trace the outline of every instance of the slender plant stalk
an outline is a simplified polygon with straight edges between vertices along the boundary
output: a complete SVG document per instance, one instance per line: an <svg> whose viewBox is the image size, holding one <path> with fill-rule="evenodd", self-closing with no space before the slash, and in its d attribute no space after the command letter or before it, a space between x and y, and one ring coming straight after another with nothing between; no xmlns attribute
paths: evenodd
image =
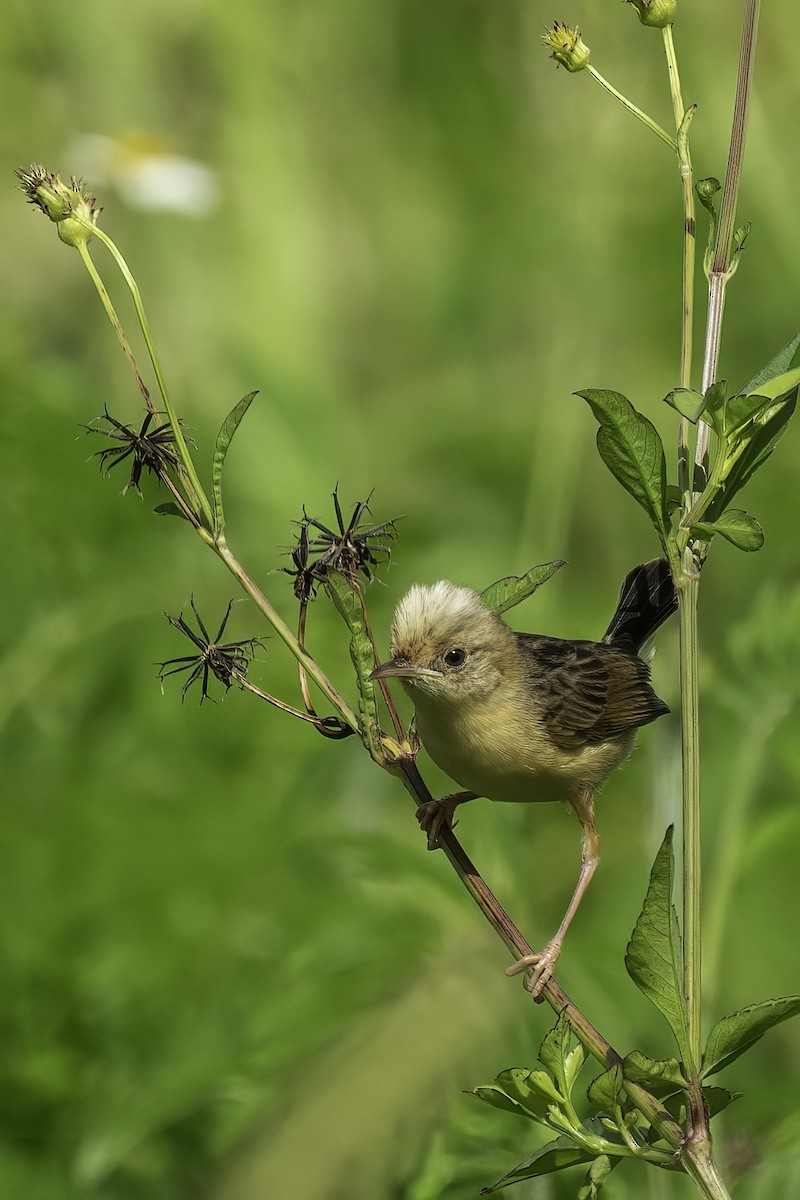
<svg viewBox="0 0 800 1200"><path fill-rule="evenodd" d="M105 245L115 260L130 291L166 413L172 427L175 444L191 490L201 512L210 528L213 523L211 507L197 474L175 411L170 400L138 285L124 258L111 238L98 227L83 220L85 227ZM81 255L88 268L89 257L88 252ZM96 283L99 278L95 272L92 276Z"/></svg>
<svg viewBox="0 0 800 1200"><path fill-rule="evenodd" d="M132 350L110 297L90 255L87 244L80 241L77 246L80 256L94 284L112 326L127 360L133 372L137 385L149 412L155 413L149 391L140 372Z"/></svg>
<svg viewBox="0 0 800 1200"><path fill-rule="evenodd" d="M685 109L683 100L677 59L671 25L666 25L662 30L677 134L677 153L683 205L682 301L681 308L681 344L679 378L679 387L691 388L696 242L696 222L692 164L689 148L689 127L695 108ZM679 422L678 439L678 485L688 508L690 487L689 421L681 415Z"/></svg>
<svg viewBox="0 0 800 1200"><path fill-rule="evenodd" d="M237 560L225 542L214 547L219 556L268 621L277 634L334 707L345 723L358 732L360 727L357 715L335 688L317 663L299 642L290 628L282 619L275 608ZM397 755L401 748L396 747Z"/></svg>
<svg viewBox="0 0 800 1200"><path fill-rule="evenodd" d="M683 953L684 988L687 1010L687 1027L690 1061L685 1064L689 1077L697 1077L701 1062L701 878L699 716L698 632L697 614L699 593L699 576L685 573L679 588L680 644L681 729L683 796Z"/></svg>
<svg viewBox="0 0 800 1200"><path fill-rule="evenodd" d="M729 278L730 258L745 141L761 0L746 0L730 145L726 173L722 193L712 266L709 278L709 293L702 389L704 393L716 380L725 300L725 290ZM699 476L695 490L707 474L709 426L700 420L695 456L696 472Z"/></svg>
<svg viewBox="0 0 800 1200"><path fill-rule="evenodd" d="M607 80L589 62L585 69L606 91L622 104L624 108L641 121L664 142L672 149L676 149L676 140L653 119L634 104Z"/></svg>

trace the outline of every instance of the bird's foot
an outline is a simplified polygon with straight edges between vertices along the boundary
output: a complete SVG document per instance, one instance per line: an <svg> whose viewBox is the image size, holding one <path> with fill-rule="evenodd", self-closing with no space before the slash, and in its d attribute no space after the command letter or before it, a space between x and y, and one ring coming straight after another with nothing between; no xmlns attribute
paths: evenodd
<svg viewBox="0 0 800 1200"><path fill-rule="evenodd" d="M426 802L416 810L416 817L421 827L427 833L427 845L429 850L439 849L439 834L443 827L449 829L453 828L453 815L457 806L476 797L473 792L460 792L448 795L440 799Z"/></svg>
<svg viewBox="0 0 800 1200"><path fill-rule="evenodd" d="M513 976L526 972L526 977L524 983L525 987L530 991L534 999L538 998L551 976L562 949L562 942L554 938L541 952L529 954L521 958L510 967L506 969L506 975Z"/></svg>

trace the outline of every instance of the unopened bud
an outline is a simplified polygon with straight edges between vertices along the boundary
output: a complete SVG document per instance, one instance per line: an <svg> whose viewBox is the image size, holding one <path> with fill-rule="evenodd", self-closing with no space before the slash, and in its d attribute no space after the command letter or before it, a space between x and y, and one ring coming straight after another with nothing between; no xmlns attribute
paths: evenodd
<svg viewBox="0 0 800 1200"><path fill-rule="evenodd" d="M93 235L92 229L86 226L95 226L101 210L95 207L96 201L81 181L73 177L67 186L57 174L48 171L40 164L32 164L28 169L16 171L20 188L31 204L38 208L57 224L59 236L65 243L75 246L89 241Z"/></svg>
<svg viewBox="0 0 800 1200"><path fill-rule="evenodd" d="M673 23L677 6L677 0L627 0L636 10L639 16L640 22L644 25L652 27L663 28Z"/></svg>
<svg viewBox="0 0 800 1200"><path fill-rule="evenodd" d="M581 39L579 29L569 27L564 23L556 21L553 26L542 38L542 42L551 52L551 57L571 72L577 72L586 68L590 55L590 50Z"/></svg>

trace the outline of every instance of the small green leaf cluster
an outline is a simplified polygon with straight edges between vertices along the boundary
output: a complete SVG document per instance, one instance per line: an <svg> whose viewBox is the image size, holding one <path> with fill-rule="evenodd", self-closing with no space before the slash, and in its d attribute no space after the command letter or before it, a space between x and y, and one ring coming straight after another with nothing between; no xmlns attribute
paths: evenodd
<svg viewBox="0 0 800 1200"><path fill-rule="evenodd" d="M638 1157L670 1169L676 1162L674 1149L652 1146L651 1141L652 1127L629 1102L624 1091L623 1064L616 1063L590 1083L586 1095L591 1113L583 1117L578 1114L573 1097L574 1087L585 1060L583 1048L574 1042L566 1016L563 1012L542 1043L539 1053L540 1066L532 1070L513 1068L500 1073L492 1085L476 1088L471 1094L493 1107L521 1115L555 1132L557 1137L538 1149L481 1194L491 1194L519 1181L544 1175L576 1165L589 1164L589 1169L579 1194L587 1200L597 1195L604 1181L622 1158Z"/></svg>
<svg viewBox="0 0 800 1200"><path fill-rule="evenodd" d="M657 1060L636 1049L592 1080L586 1093L592 1116L580 1118L573 1102L574 1085L585 1060L582 1048L573 1044L564 1012L541 1046L538 1069L512 1068L499 1074L492 1085L476 1088L472 1094L493 1107L526 1116L559 1135L506 1174L483 1194L490 1194L513 1183L581 1164L591 1164L579 1196L595 1198L609 1172L624 1158L639 1158L666 1169L683 1169L675 1148L661 1135L662 1117L685 1129L692 1108L691 1078L704 1080L730 1065L774 1026L800 1012L800 995L776 998L738 1010L719 1021L710 1032L701 1064L692 1064L687 1030L688 1020L681 977L678 920L672 900L674 864L671 826L656 856L642 910L634 928L626 953L626 966L633 981L664 1017L675 1039L679 1056ZM740 1096L724 1088L701 1084L699 1100L711 1120ZM637 1088L642 1088L659 1102L659 1120L637 1107Z"/></svg>
<svg viewBox="0 0 800 1200"><path fill-rule="evenodd" d="M654 424L618 392L601 389L589 389L576 393L587 401L598 422L597 446L601 457L618 482L632 495L649 516L676 576L683 554L688 548L701 563L716 533L742 551L756 551L763 545L764 534L758 521L742 509L730 507L732 500L773 452L795 410L800 382L800 335L795 336L744 388L729 396L724 380L713 385L703 394L687 389L675 389L664 399L690 422L705 421L712 429L711 467L706 480L701 478L689 502L681 509L681 498L676 486L668 484L664 446Z"/></svg>

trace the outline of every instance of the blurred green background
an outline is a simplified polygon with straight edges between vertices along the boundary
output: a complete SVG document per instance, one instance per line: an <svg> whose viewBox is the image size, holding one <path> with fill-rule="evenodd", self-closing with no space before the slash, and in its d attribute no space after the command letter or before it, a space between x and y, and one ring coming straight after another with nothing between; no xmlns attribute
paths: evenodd
<svg viewBox="0 0 800 1200"><path fill-rule="evenodd" d="M461 1095L509 1065L530 1064L551 1017L502 975L508 958L439 856L426 854L407 796L350 741L330 744L236 691L202 707L170 680L161 696L153 663L187 652L162 616L195 601L213 624L236 589L221 567L181 523L153 519L154 487L121 496L121 471L102 483L79 426L103 409L138 423L138 403L127 368L79 260L13 190L12 168L34 159L69 174L95 134L112 140L113 162L87 173L143 289L171 388L206 464L220 419L247 390L262 389L229 460L227 513L233 547L289 618L295 611L284 555L302 507L326 519L335 482L348 505L373 489L376 518L405 514L393 563L370 592L373 620L385 643L393 605L410 583L446 577L475 586L557 556L570 565L514 616L519 626L565 636L600 636L626 569L657 551L645 518L596 459L593 420L574 389L602 385L626 392L673 443L674 414L659 400L676 383L681 212L670 154L585 77L557 71L538 42L545 19L578 21L599 69L666 125L671 117L659 36L611 0L546 11L534 0L183 1L11 3L0 14L5 315L0 330L4 570L0 703L4 798L0 807L0 1194L35 1200L467 1200L533 1150L539 1131ZM709 562L702 603L708 1022L745 1003L798 990L797 891L800 743L794 732L800 660L797 530L798 430L793 429L743 500L766 526L766 549L749 557L720 544ZM677 724L673 716L644 731L635 758L612 778L599 804L604 862L567 943L558 978L620 1049L669 1053L666 1031L626 976L622 960L656 846L678 810ZM741 384L800 327L796 38L800 23L792 0L773 0L764 15L740 213L754 230L729 298L721 374ZM718 1120L719 1157L742 1200L795 1198L800 1186L800 1025L777 1029L721 1079L746 1096ZM577 822L557 807L493 807L483 800L463 812L463 842L535 945L550 937L573 885L580 851ZM698 173L723 175L738 44L737 6L682 3L676 34L687 101L698 101L693 150ZM132 198L131 179L159 151L201 163L220 197L203 215L163 209L155 185ZM689 1197L689 1182L630 1166L609 1181L608 1199ZM346 691L352 689L341 629L322 601L313 612L309 643ZM662 634L654 672L659 693L677 704L675 625ZM295 672L273 639L255 677L293 697ZM515 1189L526 1200L575 1196L582 1175L571 1173ZM232 637L264 632L245 603L233 609Z"/></svg>

